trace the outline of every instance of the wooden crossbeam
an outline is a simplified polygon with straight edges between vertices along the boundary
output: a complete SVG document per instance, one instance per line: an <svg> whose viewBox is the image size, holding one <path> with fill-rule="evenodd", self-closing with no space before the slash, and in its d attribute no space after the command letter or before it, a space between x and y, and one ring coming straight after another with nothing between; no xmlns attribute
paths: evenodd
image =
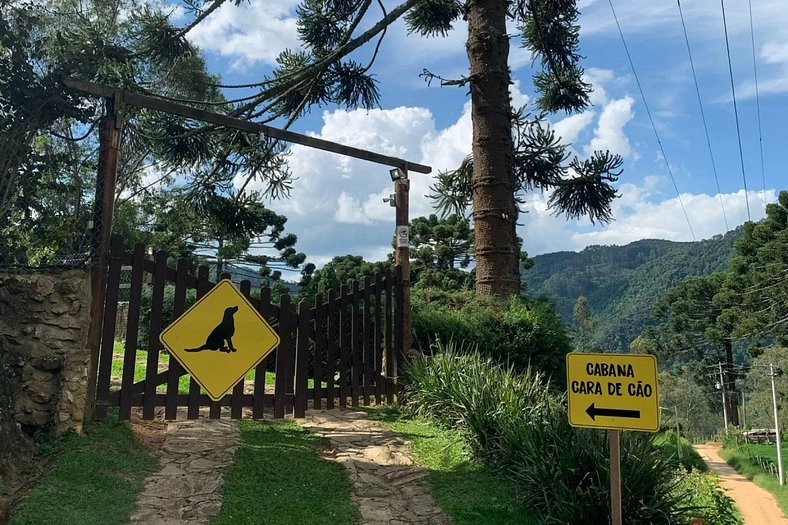
<svg viewBox="0 0 788 525"><path fill-rule="evenodd" d="M335 153L409 171L426 174L432 171L431 167L362 149L349 146L254 122L204 110L127 90L68 77L62 81L68 87L77 91L106 98L120 99L123 103L145 108L156 110L251 133L261 133L267 137Z"/></svg>

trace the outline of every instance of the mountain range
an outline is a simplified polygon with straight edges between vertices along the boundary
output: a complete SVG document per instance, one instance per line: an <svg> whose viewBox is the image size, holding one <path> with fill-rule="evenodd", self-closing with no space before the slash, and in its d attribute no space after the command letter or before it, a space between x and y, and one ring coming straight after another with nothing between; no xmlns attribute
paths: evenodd
<svg viewBox="0 0 788 525"><path fill-rule="evenodd" d="M585 296L592 311L595 324L590 340L593 346L608 351L628 352L630 343L649 325L655 323L650 310L664 292L687 277L727 270L733 251L733 246L740 233L738 229L709 239L695 242L679 242L651 239L641 240L622 246L590 246L579 252L556 252L533 257L534 266L522 274L531 298L545 298L553 303L557 311L570 325L574 325L573 308L579 296Z"/></svg>

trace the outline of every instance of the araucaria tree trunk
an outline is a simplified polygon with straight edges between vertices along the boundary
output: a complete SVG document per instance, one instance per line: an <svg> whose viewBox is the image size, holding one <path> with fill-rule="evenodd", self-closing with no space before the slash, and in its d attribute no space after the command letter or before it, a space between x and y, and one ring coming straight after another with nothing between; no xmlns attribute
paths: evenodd
<svg viewBox="0 0 788 525"><path fill-rule="evenodd" d="M476 289L478 294L504 297L519 293L520 287L518 243L516 237L517 208L513 197L515 189L514 162L514 150L511 128L511 109L509 92L510 76L508 67L509 39L506 30L506 2L502 0L472 0L467 4L468 38L466 45L470 68L470 86L472 105L473 141L472 145L473 167L473 214L475 231Z"/></svg>

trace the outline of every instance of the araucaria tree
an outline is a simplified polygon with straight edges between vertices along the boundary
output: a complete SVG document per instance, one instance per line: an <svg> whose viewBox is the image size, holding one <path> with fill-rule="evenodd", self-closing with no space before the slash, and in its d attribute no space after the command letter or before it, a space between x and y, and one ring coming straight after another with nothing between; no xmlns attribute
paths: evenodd
<svg viewBox="0 0 788 525"><path fill-rule="evenodd" d="M567 150L546 124L545 114L559 111L574 112L587 108L591 87L583 81L583 71L579 64L576 0L407 0L387 12L382 3L369 0L304 0L299 9L298 28L303 50L282 52L273 75L254 85L259 90L234 108L233 115L267 121L282 117L292 122L311 106L325 104L370 108L378 105L379 91L370 72L387 27L403 15L411 32L424 36L446 35L458 20L467 21L469 74L461 79L441 82L471 90L473 137L471 154L458 170L440 174L434 188L438 208L464 214L471 205L476 235L476 289L479 294L505 296L520 292L519 260L520 250L516 232L517 220L525 192L532 190L551 190L550 207L571 217L586 215L602 222L610 220L610 204L617 194L611 185L620 173L621 157L597 151L588 160L570 159ZM536 114L510 107L509 39L506 22L513 22L520 32L522 45L531 50L540 66L534 76L534 85L539 94ZM361 63L347 57L372 41L369 60ZM362 23L366 17L373 17L380 8L379 20ZM205 6L223 3L219 0Z"/></svg>

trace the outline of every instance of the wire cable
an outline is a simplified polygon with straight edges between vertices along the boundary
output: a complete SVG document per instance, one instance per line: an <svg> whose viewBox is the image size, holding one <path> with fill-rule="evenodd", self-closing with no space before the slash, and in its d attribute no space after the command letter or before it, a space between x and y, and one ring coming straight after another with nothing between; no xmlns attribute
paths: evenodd
<svg viewBox="0 0 788 525"><path fill-rule="evenodd" d="M691 51L687 30L680 1L681 0L677 0L678 7L684 34L696 92L704 129L714 177L722 210L726 231L730 230L728 223L722 196L718 174L710 142L710 136L703 106L693 58Z"/></svg>
<svg viewBox="0 0 788 525"><path fill-rule="evenodd" d="M752 0L748 0L752 50L753 66L755 84L756 104L759 139L759 146L762 180L763 187L762 194L762 198L765 210L766 204L766 192L765 171L763 151L762 129L759 96L759 87L757 71L756 50L754 36L754 28L752 10Z"/></svg>
<svg viewBox="0 0 788 525"><path fill-rule="evenodd" d="M748 221L751 221L750 209L748 195L747 185L743 155L740 127L734 83L728 33L726 17L724 5L724 0L720 0L721 4L722 14L723 21L729 71L736 125L741 168L745 193L745 200L746 204Z"/></svg>
<svg viewBox="0 0 788 525"><path fill-rule="evenodd" d="M654 133L660 150L681 207L694 242L697 240L685 207L679 191L671 168L666 155L645 96L638 76L620 24L615 10L613 5L612 0L608 0L620 36L632 71Z"/></svg>

